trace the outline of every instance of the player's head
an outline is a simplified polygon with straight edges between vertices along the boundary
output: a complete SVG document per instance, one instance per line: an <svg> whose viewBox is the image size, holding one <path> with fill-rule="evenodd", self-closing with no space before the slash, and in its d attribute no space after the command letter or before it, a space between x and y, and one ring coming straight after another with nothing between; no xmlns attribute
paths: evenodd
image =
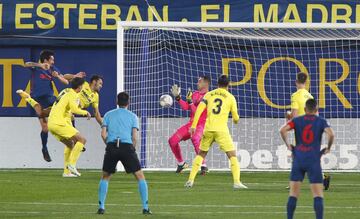
<svg viewBox="0 0 360 219"><path fill-rule="evenodd" d="M306 114L316 114L318 110L317 105L317 103L315 99L308 99L306 102L305 106L305 110Z"/></svg>
<svg viewBox="0 0 360 219"><path fill-rule="evenodd" d="M209 89L211 80L210 79L208 76L201 76L198 81L197 87L198 85L198 90L202 90L204 89L208 90Z"/></svg>
<svg viewBox="0 0 360 219"><path fill-rule="evenodd" d="M77 93L80 92L85 81L84 78L83 78L76 77L72 79L71 82L71 88L77 92Z"/></svg>
<svg viewBox="0 0 360 219"><path fill-rule="evenodd" d="M226 75L221 75L218 79L218 87L221 88L226 88L228 87L230 82L228 76Z"/></svg>
<svg viewBox="0 0 360 219"><path fill-rule="evenodd" d="M92 75L90 79L90 85L91 87L94 91L99 92L101 89L103 85L103 77L99 75Z"/></svg>
<svg viewBox="0 0 360 219"><path fill-rule="evenodd" d="M43 63L47 63L51 65L51 66L54 65L54 52L50 50L42 50L40 53L40 62Z"/></svg>
<svg viewBox="0 0 360 219"><path fill-rule="evenodd" d="M129 104L129 100L130 98L128 93L126 92L120 92L117 96L117 103L120 108L126 108Z"/></svg>
<svg viewBox="0 0 360 219"><path fill-rule="evenodd" d="M297 87L304 87L306 83L308 77L306 73L300 72L299 74L298 72L296 79L296 83Z"/></svg>

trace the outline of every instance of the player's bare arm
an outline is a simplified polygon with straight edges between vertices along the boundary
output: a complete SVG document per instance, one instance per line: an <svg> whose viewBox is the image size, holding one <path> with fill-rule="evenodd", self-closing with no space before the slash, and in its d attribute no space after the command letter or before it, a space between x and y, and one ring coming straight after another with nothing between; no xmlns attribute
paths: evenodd
<svg viewBox="0 0 360 219"><path fill-rule="evenodd" d="M103 121L103 120L100 113L98 108L94 108L94 112L95 118L99 125L101 126Z"/></svg>
<svg viewBox="0 0 360 219"><path fill-rule="evenodd" d="M66 80L70 81L74 78L77 77L82 78L86 76L86 73L81 71L82 72L79 72L75 74L64 74L63 76Z"/></svg>
<svg viewBox="0 0 360 219"><path fill-rule="evenodd" d="M324 129L324 131L327 135L328 139L328 143L327 148L325 148L324 154L325 154L329 153L333 144L335 137L334 133L332 128L328 127Z"/></svg>
<svg viewBox="0 0 360 219"><path fill-rule="evenodd" d="M286 124L280 128L280 133L281 137L288 149L288 150L292 151L293 150L293 146L288 142L288 133L291 129L290 125Z"/></svg>
<svg viewBox="0 0 360 219"><path fill-rule="evenodd" d="M24 67L30 68L34 67L38 67L43 69L44 70L49 70L50 68L50 64L46 63L42 63L30 62L26 62L24 65Z"/></svg>

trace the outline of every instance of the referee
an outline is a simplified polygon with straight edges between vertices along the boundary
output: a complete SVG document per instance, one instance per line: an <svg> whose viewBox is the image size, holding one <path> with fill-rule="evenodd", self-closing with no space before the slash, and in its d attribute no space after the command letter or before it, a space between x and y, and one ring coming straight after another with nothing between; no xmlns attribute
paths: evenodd
<svg viewBox="0 0 360 219"><path fill-rule="evenodd" d="M152 214L148 206L148 186L141 168L140 163L135 150L138 130L139 128L138 119L136 115L127 109L129 102L129 96L126 92L122 92L117 95L117 103L119 107L106 113L103 119L101 134L102 138L106 144L106 150L103 163L103 174L99 184L98 194L99 198L99 208L97 214L105 214L105 200L108 189L108 185L111 175L115 173L117 162L121 161L127 173L133 173L138 182L139 190L143 208L143 214L147 215Z"/></svg>

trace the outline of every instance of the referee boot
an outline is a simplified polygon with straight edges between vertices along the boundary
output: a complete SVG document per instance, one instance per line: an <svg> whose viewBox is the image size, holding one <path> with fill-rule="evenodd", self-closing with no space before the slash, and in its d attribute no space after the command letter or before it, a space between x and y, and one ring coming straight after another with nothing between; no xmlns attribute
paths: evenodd
<svg viewBox="0 0 360 219"><path fill-rule="evenodd" d="M99 208L97 212L97 214L104 214L105 213L105 209Z"/></svg>
<svg viewBox="0 0 360 219"><path fill-rule="evenodd" d="M152 213L150 209L149 208L147 209L143 209L143 213L142 211L143 215L151 215Z"/></svg>

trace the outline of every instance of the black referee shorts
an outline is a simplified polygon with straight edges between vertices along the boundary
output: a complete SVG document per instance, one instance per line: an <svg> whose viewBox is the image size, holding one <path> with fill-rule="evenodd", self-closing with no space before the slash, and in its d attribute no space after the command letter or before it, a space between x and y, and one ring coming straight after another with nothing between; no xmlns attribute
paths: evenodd
<svg viewBox="0 0 360 219"><path fill-rule="evenodd" d="M107 145L103 163L103 171L113 174L116 170L116 166L119 160L120 161L121 161L127 173L134 173L142 169L141 168L140 162L136 153L136 151L132 144L124 143L120 143L118 148L115 143L108 143Z"/></svg>

